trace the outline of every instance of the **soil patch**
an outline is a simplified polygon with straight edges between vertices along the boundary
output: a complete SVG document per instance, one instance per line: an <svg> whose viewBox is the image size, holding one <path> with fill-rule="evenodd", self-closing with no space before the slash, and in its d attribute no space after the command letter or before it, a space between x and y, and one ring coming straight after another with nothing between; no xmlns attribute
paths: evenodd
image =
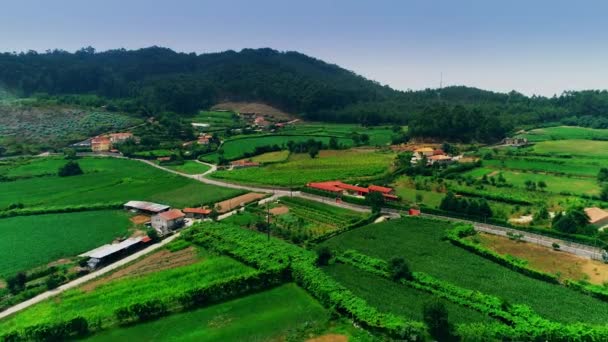
<svg viewBox="0 0 608 342"><path fill-rule="evenodd" d="M2 289L6 288L7 285L5 281L0 279L0 289Z"/></svg>
<svg viewBox="0 0 608 342"><path fill-rule="evenodd" d="M269 212L273 215L279 215L286 214L289 212L289 208L286 206L279 206L269 210Z"/></svg>
<svg viewBox="0 0 608 342"><path fill-rule="evenodd" d="M137 225L144 224L150 221L150 217L145 215L137 215L132 217L131 216L130 221L133 223Z"/></svg>
<svg viewBox="0 0 608 342"><path fill-rule="evenodd" d="M231 199L220 202L215 204L216 208L219 213L225 213L241 206L257 200L262 198L266 196L265 194L257 193L248 193L243 195L235 197ZM219 205L219 210L218 208Z"/></svg>
<svg viewBox="0 0 608 342"><path fill-rule="evenodd" d="M328 335L323 335L318 337L306 340L308 342L346 342L348 341L348 337L344 335L336 334L326 334Z"/></svg>
<svg viewBox="0 0 608 342"><path fill-rule="evenodd" d="M608 281L608 265L596 260L591 260L568 253L560 251L556 251L550 248L529 243L513 241L505 237L482 233L479 235L482 245L503 255L508 254L527 261L531 267L542 271L555 274L559 271L562 279L573 279L577 280L586 279L591 283L598 284Z"/></svg>
<svg viewBox="0 0 608 342"><path fill-rule="evenodd" d="M116 271L107 276L88 283L81 287L83 291L91 291L99 286L114 280L127 277L131 277L143 275L163 270L184 266L195 263L199 260L196 251L192 246L188 248L174 252L164 249Z"/></svg>

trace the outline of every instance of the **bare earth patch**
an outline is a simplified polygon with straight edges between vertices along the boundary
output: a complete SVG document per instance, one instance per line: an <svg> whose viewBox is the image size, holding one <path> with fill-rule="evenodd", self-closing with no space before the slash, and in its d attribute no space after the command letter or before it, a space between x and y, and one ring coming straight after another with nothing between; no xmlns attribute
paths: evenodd
<svg viewBox="0 0 608 342"><path fill-rule="evenodd" d="M117 279L142 275L173 268L184 266L195 263L199 260L196 251L192 246L188 248L174 252L164 249L156 253L152 254L113 273L107 276L88 283L82 286L82 291L91 291L99 286Z"/></svg>
<svg viewBox="0 0 608 342"><path fill-rule="evenodd" d="M7 285L5 281L1 279L0 280L0 289L2 289L6 288Z"/></svg>
<svg viewBox="0 0 608 342"><path fill-rule="evenodd" d="M219 213L225 213L241 206L257 200L262 198L266 196L265 194L257 193L248 193L243 195L235 197L231 199L216 203L216 207Z"/></svg>
<svg viewBox="0 0 608 342"><path fill-rule="evenodd" d="M145 215L137 215L132 217L131 216L130 221L133 223L137 225L144 224L150 221L150 217Z"/></svg>
<svg viewBox="0 0 608 342"><path fill-rule="evenodd" d="M289 208L286 206L279 206L269 210L269 212L273 215L280 215L285 214L289 212Z"/></svg>
<svg viewBox="0 0 608 342"><path fill-rule="evenodd" d="M527 261L531 267L542 271L555 274L559 271L562 279L572 279L579 280L587 278L588 281L595 284L601 284L608 281L608 265L598 261L584 258L568 253L560 251L556 251L550 248L529 243L513 241L505 237L482 233L479 234L482 245L501 254L508 254Z"/></svg>
<svg viewBox="0 0 608 342"><path fill-rule="evenodd" d="M307 340L307 342L346 342L348 341L348 337L344 335L336 334L329 334L325 335L310 339Z"/></svg>

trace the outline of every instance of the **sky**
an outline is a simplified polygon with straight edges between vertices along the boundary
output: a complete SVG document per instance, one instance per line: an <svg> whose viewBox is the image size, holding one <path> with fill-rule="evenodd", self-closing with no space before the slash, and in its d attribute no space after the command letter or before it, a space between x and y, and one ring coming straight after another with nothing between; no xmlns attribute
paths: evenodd
<svg viewBox="0 0 608 342"><path fill-rule="evenodd" d="M528 95L559 95L563 90L606 89L608 77L608 1L518 0L369 0L308 0L304 1L282 0L173 0L169 1L147 0L2 0L0 8L0 51L43 51L56 48L73 51L86 46L94 46L98 51L117 48L135 49L154 45L168 47L177 51L203 53L248 48L270 47L279 50L295 50L343 67L399 90L437 88L443 78L443 85L463 85L504 92L515 90Z"/></svg>

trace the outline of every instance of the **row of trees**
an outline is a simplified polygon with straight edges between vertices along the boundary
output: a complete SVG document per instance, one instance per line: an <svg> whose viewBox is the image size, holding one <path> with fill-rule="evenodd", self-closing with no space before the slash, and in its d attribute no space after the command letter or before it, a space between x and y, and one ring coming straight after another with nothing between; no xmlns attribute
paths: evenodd
<svg viewBox="0 0 608 342"><path fill-rule="evenodd" d="M448 192L446 196L442 200L439 207L441 210L454 212L467 215L488 218L492 217L493 213L486 199L468 199L463 197L459 197L455 196L452 192Z"/></svg>

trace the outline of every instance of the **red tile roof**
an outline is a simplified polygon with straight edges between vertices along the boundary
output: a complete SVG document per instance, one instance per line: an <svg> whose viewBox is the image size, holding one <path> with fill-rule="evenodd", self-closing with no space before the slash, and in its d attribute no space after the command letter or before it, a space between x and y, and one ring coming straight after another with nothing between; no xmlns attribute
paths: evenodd
<svg viewBox="0 0 608 342"><path fill-rule="evenodd" d="M370 189L361 187L343 183L337 186L343 189L365 193L368 193Z"/></svg>
<svg viewBox="0 0 608 342"><path fill-rule="evenodd" d="M444 151L440 149L437 149L433 151L433 154L436 155L445 155L445 152Z"/></svg>
<svg viewBox="0 0 608 342"><path fill-rule="evenodd" d="M331 182L312 183L308 183L307 186L313 188L325 191L334 192L342 192L343 190L342 188L338 187L338 185L343 183L335 181L329 181Z"/></svg>
<svg viewBox="0 0 608 342"><path fill-rule="evenodd" d="M370 185L369 187L368 185L368 189L373 192L379 192L388 194L389 193L393 191L393 189L391 188L374 185Z"/></svg>
<svg viewBox="0 0 608 342"><path fill-rule="evenodd" d="M382 194L384 198L391 200L398 200L399 198L398 196L390 194L382 193L384 194Z"/></svg>
<svg viewBox="0 0 608 342"><path fill-rule="evenodd" d="M197 208L184 208L183 211L185 213L199 214L206 215L210 214L212 211L211 209Z"/></svg>
<svg viewBox="0 0 608 342"><path fill-rule="evenodd" d="M165 220L174 220L179 218L183 218L185 215L183 212L178 209L173 209L168 211L158 214L158 215Z"/></svg>
<svg viewBox="0 0 608 342"><path fill-rule="evenodd" d="M150 237L146 236L142 238L141 241L141 242L146 243L150 242L152 239Z"/></svg>
<svg viewBox="0 0 608 342"><path fill-rule="evenodd" d="M92 144L108 144L111 142L110 139L104 136L100 136L93 138L91 141Z"/></svg>

